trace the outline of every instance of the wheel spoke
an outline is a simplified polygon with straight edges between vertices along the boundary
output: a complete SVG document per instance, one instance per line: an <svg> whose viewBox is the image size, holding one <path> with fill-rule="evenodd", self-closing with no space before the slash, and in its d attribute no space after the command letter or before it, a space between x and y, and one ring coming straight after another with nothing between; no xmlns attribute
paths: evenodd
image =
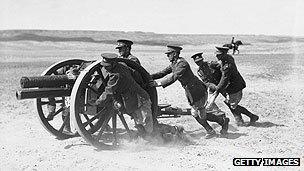
<svg viewBox="0 0 304 171"><path fill-rule="evenodd" d="M106 117L105 122L103 122L99 132L98 133L96 138L98 142L99 140L100 139L103 132L108 124L108 123L112 116L112 114L110 114Z"/></svg>
<svg viewBox="0 0 304 171"><path fill-rule="evenodd" d="M56 113L50 114L47 116L47 119L49 119L52 120L57 115L64 110L64 107L62 107L54 113ZM50 118L51 118L51 119Z"/></svg>
<svg viewBox="0 0 304 171"><path fill-rule="evenodd" d="M90 119L87 117L86 116L87 121L88 122L84 122L83 125L85 128L89 123L91 125L93 121L99 118L99 115L96 115ZM87 116L88 115L84 114L82 115Z"/></svg>
<svg viewBox="0 0 304 171"><path fill-rule="evenodd" d="M97 119L98 119L98 116L95 116L89 119L88 117L84 117L88 120L87 121L83 123L84 128L85 127L89 124L92 125L92 122ZM88 116L86 114L80 113L83 114L84 116ZM91 125L91 127L92 127L92 126Z"/></svg>
<svg viewBox="0 0 304 171"><path fill-rule="evenodd" d="M117 114L113 114L112 119L112 126L113 130L114 140L113 145L116 146L117 144Z"/></svg>
<svg viewBox="0 0 304 171"><path fill-rule="evenodd" d="M106 109L104 107L102 110L97 113L96 114L95 116L83 123L84 127L85 127L89 124L93 122L95 119L99 119L100 118L100 114ZM79 113L85 115L87 114L81 113Z"/></svg>
<svg viewBox="0 0 304 171"><path fill-rule="evenodd" d="M92 129L94 126L92 123L93 119L91 122L90 119L85 113L84 115L85 119L86 119L88 124L89 124ZM86 125L87 125L87 124L86 123Z"/></svg>
<svg viewBox="0 0 304 171"><path fill-rule="evenodd" d="M129 135L130 139L132 139L132 135L130 130L127 124L123 115L124 114L120 114L118 115L123 125L127 131L127 132Z"/></svg>

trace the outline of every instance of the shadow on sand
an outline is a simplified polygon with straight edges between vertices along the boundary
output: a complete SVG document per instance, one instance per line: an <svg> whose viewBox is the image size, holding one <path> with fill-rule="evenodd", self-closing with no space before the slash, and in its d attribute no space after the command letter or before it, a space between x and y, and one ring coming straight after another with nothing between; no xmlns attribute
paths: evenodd
<svg viewBox="0 0 304 171"><path fill-rule="evenodd" d="M267 121L263 122L256 122L252 124L251 124L248 126L263 128L267 128L276 126L277 127L285 127L286 125L281 124L277 124Z"/></svg>
<svg viewBox="0 0 304 171"><path fill-rule="evenodd" d="M217 134L216 138L217 137L218 138L235 139L236 139L242 136L247 136L247 134L245 133L238 133L234 131L237 131L237 129L231 125L229 125L228 133L225 135L223 135ZM187 131L187 134L191 136L194 139L199 139L205 136L206 134L205 130L202 128L200 129L199 129L192 131Z"/></svg>
<svg viewBox="0 0 304 171"><path fill-rule="evenodd" d="M219 135L219 138L234 139L236 139L242 136L249 136L245 133L233 133L229 132L225 135Z"/></svg>
<svg viewBox="0 0 304 171"><path fill-rule="evenodd" d="M86 143L82 143L78 144L70 144L65 146L64 149L70 149L71 147L78 146L90 146L90 144Z"/></svg>
<svg viewBox="0 0 304 171"><path fill-rule="evenodd" d="M205 130L202 128L199 129L191 131L185 131L186 135L187 135L184 140L185 141L181 144L187 145L185 144L189 145L195 143L190 140L191 139L196 140L201 138L205 136L206 134ZM248 134L244 133L238 133L238 127L229 124L228 134L224 135L217 134L216 138L235 139L236 139L242 136L248 136ZM287 125L277 124L267 121L264 122L257 122L253 124L250 124L249 127L267 128L276 126L277 127L282 127ZM117 129L118 137L118 139L128 139L129 137L125 130L123 129ZM106 143L111 142L113 138L112 132L111 131L109 132L104 134L102 140ZM110 146L103 144L103 145L96 149L94 149L98 151L103 150L113 150L118 148L120 147ZM77 144L71 144L64 147L66 149L70 149L71 147L78 146L91 146L90 144L86 143L81 143ZM173 139L175 138L170 137L166 142L160 143L164 145L165 145L169 143L174 143L179 142ZM215 129L220 126L216 124L211 125ZM132 130L132 133L136 134L136 132ZM186 141L185 140L189 139L189 141L184 142Z"/></svg>

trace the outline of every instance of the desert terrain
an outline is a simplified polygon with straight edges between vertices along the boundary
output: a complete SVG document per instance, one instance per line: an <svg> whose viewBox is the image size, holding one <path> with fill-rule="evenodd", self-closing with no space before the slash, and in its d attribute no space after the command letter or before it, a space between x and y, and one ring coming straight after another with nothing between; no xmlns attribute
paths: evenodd
<svg viewBox="0 0 304 171"><path fill-rule="evenodd" d="M259 116L260 118L255 125L248 127L237 127L232 115L223 102L223 98L219 97L216 101L220 108L225 111L230 119L228 138L213 138L208 140L204 139L205 131L190 115L172 119L158 119L163 123L183 126L189 136L191 143L175 142L164 144L153 144L140 140L130 142L122 140L119 148L115 150L99 150L89 145L81 136L64 140L57 139L46 131L37 119L37 112L34 100L16 100L15 91L20 88L19 81L22 76L34 76L39 75L50 65L61 60L77 58L88 60L100 59L101 52L115 52L115 44L92 43L88 42L14 41L0 42L0 150L0 170L304 170L304 43L290 41L277 43L255 42L248 45L240 46L240 54L234 56L239 70L248 85L243 91L244 95L240 104ZM139 58L143 66L148 72L153 73L167 66L169 62L164 53L167 47L163 46L135 45L132 50L134 55ZM239 167L233 166L232 158L243 158L241 157L252 158L263 157L267 158L276 157L280 158L287 157L301 158L301 167L268 167L264 166L250 167ZM181 108L189 108L184 92L180 84L177 82L167 88L157 88L159 103L168 103ZM197 67L190 57L192 54L203 51L206 60L215 60L214 51L217 43L206 43L199 45L184 45L181 55L189 62L195 73ZM218 133L220 128L217 124L211 124ZM250 120L244 116L245 121Z"/></svg>

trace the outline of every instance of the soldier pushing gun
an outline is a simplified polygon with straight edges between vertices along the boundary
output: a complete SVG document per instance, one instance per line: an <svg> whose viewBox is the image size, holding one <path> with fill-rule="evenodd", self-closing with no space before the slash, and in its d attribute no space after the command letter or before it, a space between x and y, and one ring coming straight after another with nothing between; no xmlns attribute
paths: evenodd
<svg viewBox="0 0 304 171"><path fill-rule="evenodd" d="M208 123L207 121L215 122L222 126L221 134L226 134L228 129L229 118L227 118L223 115L218 116L211 113L206 112L205 106L207 99L207 89L205 85L195 76L191 70L190 66L187 61L183 58L179 56L182 49L182 47L173 45L167 45L168 51L165 53L171 63L168 67L161 71L151 75L153 79L158 79L170 74L170 76L165 79L161 81L155 81L150 84L156 87L162 86L164 88L172 84L177 80L180 82L185 90L187 98L189 103L192 108L191 112L194 118L206 129L207 133L205 138L208 139L216 136L216 132L213 129Z"/></svg>
<svg viewBox="0 0 304 171"><path fill-rule="evenodd" d="M242 119L241 113L249 117L250 121L249 125L257 121L259 118L258 116L252 113L242 106L238 105L241 100L243 95L242 90L246 87L246 83L241 75L238 70L233 57L227 53L229 49L225 47L216 47L217 51L215 53L217 58L219 62L216 67L214 67L215 71L214 78L213 76L214 81L210 81L211 84L209 86L213 93L212 93L210 98L209 105L212 105L220 92L226 99L225 103L229 108L233 114L235 118L236 122L238 126L248 126L244 122L243 117ZM198 71L201 76L206 75L206 71L204 74L203 66L207 64L202 63L200 66L200 70ZM204 80L206 78L201 78Z"/></svg>

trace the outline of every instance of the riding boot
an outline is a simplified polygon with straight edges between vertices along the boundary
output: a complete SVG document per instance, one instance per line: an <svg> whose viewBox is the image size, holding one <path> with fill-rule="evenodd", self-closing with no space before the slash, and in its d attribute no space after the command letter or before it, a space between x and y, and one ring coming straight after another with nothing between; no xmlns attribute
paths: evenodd
<svg viewBox="0 0 304 171"><path fill-rule="evenodd" d="M254 114L249 111L244 107L243 106L239 106L240 112L245 115L249 117L250 119L250 123L252 123L256 122L259 118L258 116Z"/></svg>
<svg viewBox="0 0 304 171"><path fill-rule="evenodd" d="M219 115L219 116L209 113L207 113L207 121L215 122L219 124L220 125L222 125L224 123L224 119L222 119L226 116L223 114L224 115Z"/></svg>
<svg viewBox="0 0 304 171"><path fill-rule="evenodd" d="M233 113L237 126L246 126L246 125L241 115L240 109L238 105L235 109L231 109L232 114Z"/></svg>
<svg viewBox="0 0 304 171"><path fill-rule="evenodd" d="M236 122L237 126L245 126L245 124L243 119L241 115L241 111L239 107L239 105L236 105L238 106L234 109L231 108L230 104L224 101L224 103L228 106L234 117Z"/></svg>
<svg viewBox="0 0 304 171"><path fill-rule="evenodd" d="M216 133L213 129L208 123L207 120L199 118L199 116L195 117L195 118L197 121L198 122L204 127L207 133L205 137L205 139L209 139L216 136Z"/></svg>
<svg viewBox="0 0 304 171"><path fill-rule="evenodd" d="M223 114L218 116L213 114L208 113L207 116L207 120L210 121L215 122L222 126L222 128L220 132L222 134L227 134L229 123L230 119L228 118Z"/></svg>

